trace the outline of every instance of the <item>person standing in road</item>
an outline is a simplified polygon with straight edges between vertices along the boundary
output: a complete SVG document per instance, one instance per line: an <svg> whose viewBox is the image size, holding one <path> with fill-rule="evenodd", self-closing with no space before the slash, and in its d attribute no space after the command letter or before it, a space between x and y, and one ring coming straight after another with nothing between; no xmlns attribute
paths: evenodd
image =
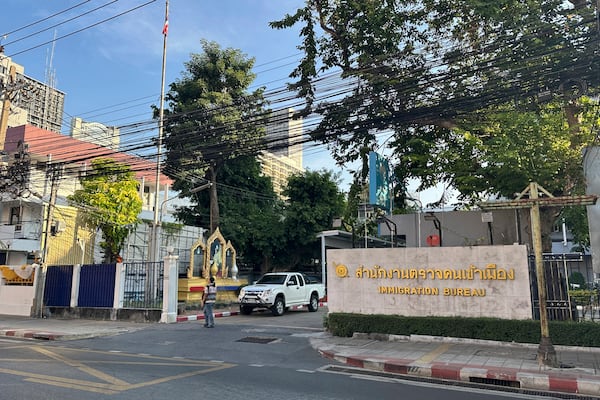
<svg viewBox="0 0 600 400"><path fill-rule="evenodd" d="M203 294L202 298L205 321L204 327L209 328L214 328L214 318L213 311L214 305L216 301L217 288L215 282L215 278L211 276L209 284L204 288Z"/></svg>

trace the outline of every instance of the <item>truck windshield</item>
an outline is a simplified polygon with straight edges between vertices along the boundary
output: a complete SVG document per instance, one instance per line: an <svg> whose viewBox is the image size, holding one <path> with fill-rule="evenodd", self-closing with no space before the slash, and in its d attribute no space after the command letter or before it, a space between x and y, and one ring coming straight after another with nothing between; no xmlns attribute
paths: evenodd
<svg viewBox="0 0 600 400"><path fill-rule="evenodd" d="M283 284L286 278L286 275L265 275L259 279L256 283L259 284Z"/></svg>

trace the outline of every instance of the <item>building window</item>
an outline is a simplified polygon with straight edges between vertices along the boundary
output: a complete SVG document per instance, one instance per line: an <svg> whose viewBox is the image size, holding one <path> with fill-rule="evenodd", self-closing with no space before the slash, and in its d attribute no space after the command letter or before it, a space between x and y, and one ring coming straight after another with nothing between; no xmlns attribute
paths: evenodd
<svg viewBox="0 0 600 400"><path fill-rule="evenodd" d="M15 225L15 231L20 231L21 229L21 207L11 207L10 210L10 217L9 224L11 225Z"/></svg>

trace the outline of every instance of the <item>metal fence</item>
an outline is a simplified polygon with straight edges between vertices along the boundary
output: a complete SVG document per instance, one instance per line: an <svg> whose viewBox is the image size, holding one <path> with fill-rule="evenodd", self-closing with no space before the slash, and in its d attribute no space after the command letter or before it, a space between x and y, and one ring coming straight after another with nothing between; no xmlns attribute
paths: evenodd
<svg viewBox="0 0 600 400"><path fill-rule="evenodd" d="M162 308L163 282L164 266L162 262L133 262L124 264L125 268L123 308Z"/></svg>
<svg viewBox="0 0 600 400"><path fill-rule="evenodd" d="M116 268L115 264L95 264L91 265L82 265L80 271L78 307L112 307L114 298L115 286L115 280Z"/></svg>
<svg viewBox="0 0 600 400"><path fill-rule="evenodd" d="M49 266L45 275L45 281L43 299L44 305L52 307L67 307L70 305L72 289L72 285L73 267L70 265L64 265L62 266Z"/></svg>
<svg viewBox="0 0 600 400"><path fill-rule="evenodd" d="M544 254L543 258L546 286L546 307L549 320L578 320L576 308L569 295L568 279L569 271L582 262L584 258L579 254ZM537 279L535 267L535 256L529 256L529 267L532 296L533 314L535 320L540 318Z"/></svg>

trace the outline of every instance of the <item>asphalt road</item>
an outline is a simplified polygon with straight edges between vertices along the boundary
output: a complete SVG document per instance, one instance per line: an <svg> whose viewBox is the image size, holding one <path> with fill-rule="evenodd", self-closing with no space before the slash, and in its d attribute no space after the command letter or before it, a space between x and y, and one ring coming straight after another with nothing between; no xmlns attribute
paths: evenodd
<svg viewBox="0 0 600 400"><path fill-rule="evenodd" d="M348 368L334 368L329 360L323 358L310 346L309 337L322 333L322 324L325 310L314 313L293 310L280 317L274 317L269 313L255 313L249 316L235 316L217 319L215 329L203 328L201 321L172 324L151 324L134 332L119 335L61 342L41 342L7 339L0 340L0 400L33 400L126 399L130 400L169 399L245 399L322 399L326 400L373 399L495 399L517 398L517 395L421 382L414 382L383 376L379 376Z"/></svg>

